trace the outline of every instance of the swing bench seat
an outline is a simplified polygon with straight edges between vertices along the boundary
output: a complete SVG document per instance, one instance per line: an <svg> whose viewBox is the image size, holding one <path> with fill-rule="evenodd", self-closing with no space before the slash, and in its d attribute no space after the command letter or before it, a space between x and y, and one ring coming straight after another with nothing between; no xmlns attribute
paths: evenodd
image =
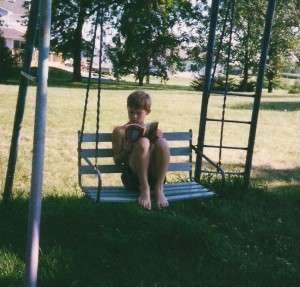
<svg viewBox="0 0 300 287"><path fill-rule="evenodd" d="M136 202L139 196L137 191L129 190L122 186L102 186L101 175L107 173L114 174L123 172L122 166L111 164L100 164L96 166L92 163L91 159L97 157L99 163L102 158L113 158L113 153L112 148L102 148L100 143L112 143L112 133L102 133L98 135L98 139L99 147L97 152L95 145L97 135L93 133L84 133L81 138L81 134L78 131L78 174L79 184L82 190L86 195L90 199L97 202L110 202L121 203ZM164 133L164 136L170 145L171 161L168 168L168 172L183 172L188 173L188 182L166 183L164 186L164 191L168 201L175 201L199 198L205 198L214 196L214 192L210 191L192 179L192 130L185 132L172 132ZM83 185L83 178L90 175L94 175L98 176L98 180L101 184L99 189L97 184L93 186L87 185ZM175 157L180 157L182 161L174 161ZM177 147L173 147L171 142L177 142ZM87 145L91 146L91 142L94 148L86 148ZM80 145L80 137L82 141ZM181 143L179 148L178 143Z"/></svg>

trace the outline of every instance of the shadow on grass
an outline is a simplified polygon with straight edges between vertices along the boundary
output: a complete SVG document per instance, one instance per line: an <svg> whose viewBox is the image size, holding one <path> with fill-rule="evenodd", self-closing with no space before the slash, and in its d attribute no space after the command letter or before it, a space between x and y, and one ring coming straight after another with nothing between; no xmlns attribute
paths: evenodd
<svg viewBox="0 0 300 287"><path fill-rule="evenodd" d="M284 111L296 111L300 110L300 101L296 102L262 102L260 105L260 110L265 110ZM233 105L229 108L234 109L239 109L252 110L253 105L251 104L240 104L236 105Z"/></svg>
<svg viewBox="0 0 300 287"><path fill-rule="evenodd" d="M296 183L295 182L300 184L300 167L296 167L292 169L275 169L268 166L264 166L260 167L254 167L253 166L251 175L252 177L252 181L264 181L270 183L274 182L275 181L283 181L292 183ZM223 167L225 172L243 172L244 170L244 165L238 164L234 164L226 165L226 163ZM240 178L242 183L242 177L237 177L231 176L231 178ZM214 178L215 176L211 177ZM230 182L230 177L229 180Z"/></svg>
<svg viewBox="0 0 300 287"><path fill-rule="evenodd" d="M296 98L300 99L300 93L298 94L292 94L288 93L288 92L287 90L286 94L267 94L263 95L262 99L264 100L271 99L281 99L292 98Z"/></svg>
<svg viewBox="0 0 300 287"><path fill-rule="evenodd" d="M202 286L295 286L299 279L299 250L297 246L300 235L298 230L299 218L299 186L277 188L274 192L258 189L245 192L238 186L228 184L224 195L208 200L196 200L173 203L168 210L148 212L140 209L134 204L108 204L98 205L78 196L46 197L43 202L41 229L39 277L39 286L99 286L99 281L104 286L194 286L201 279ZM25 249L28 200L23 198L17 198L7 207L0 203L0 286L21 286L24 269L24 255Z"/></svg>
<svg viewBox="0 0 300 287"><path fill-rule="evenodd" d="M123 81L116 82L115 80L107 79L103 76L101 88L105 90L132 90L136 89L159 90L183 90L194 91L190 86L155 84L144 84L144 86L140 86L136 83L133 82ZM83 78L82 82L72 82L72 73L58 68L50 67L49 70L49 79L48 83L49 87L57 87L76 88L85 89L87 85L87 78ZM1 84L19 85L19 78L18 73L14 77ZM97 83L98 79L94 78L91 84L91 89L97 89L98 85ZM32 75L36 75L38 69L34 68L32 70ZM32 82L30 85L34 85Z"/></svg>
<svg viewBox="0 0 300 287"><path fill-rule="evenodd" d="M254 168L254 172L253 173L255 178L265 180L269 182L276 181L298 182L300 183L300 167L297 167L293 169L274 169L267 167L261 167L259 168Z"/></svg>

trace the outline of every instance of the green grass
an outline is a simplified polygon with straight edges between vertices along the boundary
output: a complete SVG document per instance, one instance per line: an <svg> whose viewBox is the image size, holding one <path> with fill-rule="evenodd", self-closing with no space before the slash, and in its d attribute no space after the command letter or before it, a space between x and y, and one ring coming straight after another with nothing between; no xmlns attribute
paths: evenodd
<svg viewBox="0 0 300 287"><path fill-rule="evenodd" d="M82 82L72 82L72 73L62 69L55 67L49 67L49 79L48 83L50 87L67 87L74 88L85 89L87 85L87 79L83 77ZM141 87L134 80L132 76L125 77L124 79L117 82L106 75L102 75L104 80L101 87L105 90L127 90L140 89ZM193 90L189 85L189 81L185 80L180 80L180 84L177 80L172 80L163 85L158 79L152 77L150 84L144 84L143 88L150 90L188 90L192 91ZM16 69L12 78L6 81L5 84L14 85L18 85L19 81L19 69ZM92 89L96 89L98 88L97 79L92 79L91 86ZM31 74L35 77L37 73L37 69L33 66ZM34 85L33 82L29 84Z"/></svg>
<svg viewBox="0 0 300 287"><path fill-rule="evenodd" d="M41 232L40 264L39 275L40 286L219 286L296 286L299 279L299 223L296 219L299 215L299 186L269 190L253 189L248 193L242 192L231 187L221 197L204 201L198 200L173 204L169 210L161 212L146 212L133 205L108 205L98 206L78 196L48 196L44 199ZM0 286L21 286L24 268L24 254L28 200L22 198L18 198L7 208L0 204L1 225Z"/></svg>
<svg viewBox="0 0 300 287"><path fill-rule="evenodd" d="M238 181L232 179L227 185L224 192L220 192L218 183L206 181L219 195L213 199L173 203L168 210L147 212L138 208L135 204L121 205L108 204L96 205L84 198L77 185L77 157L76 153L77 131L80 127L84 98L84 89L67 87L53 87L49 88L46 148L43 208L41 227L39 286L206 286L246 286L297 287L300 280L299 271L300 240L299 223L300 184L299 169L299 109L300 95L289 95L283 90L270 95L264 94L261 102L269 107L261 110L259 119L254 157L253 186L247 193ZM20 149L15 182L14 199L8 207L0 203L0 286L21 286L23 281L29 191L30 183L35 96L35 88L30 86L20 142ZM186 90L150 90L153 100L153 110L148 120L158 120L162 129L168 131L193 129L196 138L200 107L199 93ZM0 128L1 132L0 151L0 183L3 189L17 90L17 85L0 85ZM114 126L126 121L126 97L130 91L105 89L102 95L101 131L111 131ZM251 114L249 110L250 100L228 100L227 118L246 120ZM225 128L225 144L246 145L248 129L231 125ZM225 152L224 157L225 166L237 170L244 161L244 154ZM95 131L96 90L92 90L86 131ZM212 97L209 112L210 117L221 117L222 98ZM207 126L207 140L217 144L219 133L218 126ZM106 184L115 184L118 179L106 177ZM218 153L207 152L216 161Z"/></svg>
<svg viewBox="0 0 300 287"><path fill-rule="evenodd" d="M292 94L299 94L300 92L300 81L298 80L299 81L295 81L293 86L290 88L289 93Z"/></svg>

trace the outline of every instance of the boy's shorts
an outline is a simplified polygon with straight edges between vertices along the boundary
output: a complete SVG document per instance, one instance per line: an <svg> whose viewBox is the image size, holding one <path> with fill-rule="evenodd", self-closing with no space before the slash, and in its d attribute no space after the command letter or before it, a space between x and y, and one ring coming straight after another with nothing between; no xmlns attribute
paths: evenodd
<svg viewBox="0 0 300 287"><path fill-rule="evenodd" d="M123 184L127 190L139 192L139 180L137 175L133 172L129 166L127 166L121 176L121 179ZM154 183L155 183L154 179L149 174L148 179L148 180L151 190L153 186L154 188Z"/></svg>

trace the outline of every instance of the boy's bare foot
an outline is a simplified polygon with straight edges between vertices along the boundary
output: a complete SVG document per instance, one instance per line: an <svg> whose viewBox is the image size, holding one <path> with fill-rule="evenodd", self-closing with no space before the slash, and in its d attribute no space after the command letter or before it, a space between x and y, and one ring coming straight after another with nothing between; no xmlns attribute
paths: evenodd
<svg viewBox="0 0 300 287"><path fill-rule="evenodd" d="M160 189L155 192L156 196L156 201L158 209L160 209L165 208L169 206L169 203L165 195L164 196L163 187L160 188Z"/></svg>
<svg viewBox="0 0 300 287"><path fill-rule="evenodd" d="M146 209L151 210L151 203L150 190L149 186L144 188L140 187L140 196L138 198L138 202L140 206Z"/></svg>

